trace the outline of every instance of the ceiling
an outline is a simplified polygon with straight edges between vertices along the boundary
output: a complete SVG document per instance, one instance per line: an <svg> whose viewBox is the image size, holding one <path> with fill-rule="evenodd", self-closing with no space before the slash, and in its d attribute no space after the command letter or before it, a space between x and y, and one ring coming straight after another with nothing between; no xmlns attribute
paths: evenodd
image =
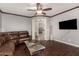
<svg viewBox="0 0 79 59"><path fill-rule="evenodd" d="M34 3L0 3L0 9L5 12L16 14L27 16L35 16L33 15L37 12L33 11L27 11L28 8L35 8L36 6L36 4ZM61 12L67 10L76 6L79 6L79 3L42 3L43 7L44 8L51 7L53 9L49 11L44 12L46 13L46 15L51 16Z"/></svg>

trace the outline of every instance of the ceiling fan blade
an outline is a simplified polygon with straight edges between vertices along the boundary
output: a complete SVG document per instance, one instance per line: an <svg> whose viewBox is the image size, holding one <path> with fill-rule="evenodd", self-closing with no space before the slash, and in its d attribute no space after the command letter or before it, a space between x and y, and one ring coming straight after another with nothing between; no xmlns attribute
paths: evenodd
<svg viewBox="0 0 79 59"><path fill-rule="evenodd" d="M29 11L35 11L37 10L31 9L26 9Z"/></svg>
<svg viewBox="0 0 79 59"><path fill-rule="evenodd" d="M43 9L43 11L53 10L51 9L53 8L47 8Z"/></svg>

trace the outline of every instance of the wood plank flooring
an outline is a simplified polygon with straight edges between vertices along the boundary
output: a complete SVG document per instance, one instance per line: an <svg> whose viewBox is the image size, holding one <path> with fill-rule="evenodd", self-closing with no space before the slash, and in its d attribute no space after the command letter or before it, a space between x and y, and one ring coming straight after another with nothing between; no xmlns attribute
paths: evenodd
<svg viewBox="0 0 79 59"><path fill-rule="evenodd" d="M79 48L68 45L67 44L64 44L56 41L40 41L41 44L43 44L46 48L45 49L37 52L33 56L79 56ZM25 49L26 46L25 44L21 44L18 46L16 47L16 49L15 49L15 56L28 56L29 55L30 56L30 52L29 51L28 48ZM25 52L25 51L27 51ZM25 50L24 49L25 49Z"/></svg>
<svg viewBox="0 0 79 59"><path fill-rule="evenodd" d="M29 55L30 57L30 53L26 45L24 44L26 43L21 43L23 44L20 44L15 47L15 51L14 56L28 56Z"/></svg>

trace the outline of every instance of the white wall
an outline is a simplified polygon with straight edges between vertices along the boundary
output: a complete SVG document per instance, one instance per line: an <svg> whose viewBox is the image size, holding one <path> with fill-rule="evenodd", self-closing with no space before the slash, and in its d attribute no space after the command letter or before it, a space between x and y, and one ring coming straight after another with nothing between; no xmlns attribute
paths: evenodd
<svg viewBox="0 0 79 59"><path fill-rule="evenodd" d="M1 14L2 18L2 30L3 32L10 31L29 31L31 34L31 19L24 17L12 15L6 14Z"/></svg>
<svg viewBox="0 0 79 59"><path fill-rule="evenodd" d="M2 24L1 15L1 11L0 13L0 31L2 31Z"/></svg>
<svg viewBox="0 0 79 59"><path fill-rule="evenodd" d="M51 18L52 32L51 30L52 34L52 40L56 40L62 42L73 45L79 47L79 8L77 9L75 9L73 10L62 14ZM76 30L59 30L59 22L64 20L68 20L72 19L76 18L77 18L78 23L77 21L78 29Z"/></svg>

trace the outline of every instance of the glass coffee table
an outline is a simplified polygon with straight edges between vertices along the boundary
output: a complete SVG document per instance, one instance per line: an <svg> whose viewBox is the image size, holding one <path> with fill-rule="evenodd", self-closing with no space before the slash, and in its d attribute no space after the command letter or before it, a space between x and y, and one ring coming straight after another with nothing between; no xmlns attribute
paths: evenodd
<svg viewBox="0 0 79 59"><path fill-rule="evenodd" d="M26 45L29 50L31 55L33 55L35 52L45 49L45 48L46 47L41 44L37 42L34 42L24 41Z"/></svg>

